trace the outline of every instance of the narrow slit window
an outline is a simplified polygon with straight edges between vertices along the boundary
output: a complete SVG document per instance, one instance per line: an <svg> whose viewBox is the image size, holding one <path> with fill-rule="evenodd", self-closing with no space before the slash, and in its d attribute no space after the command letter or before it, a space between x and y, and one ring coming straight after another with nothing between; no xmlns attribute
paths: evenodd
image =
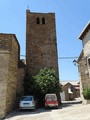
<svg viewBox="0 0 90 120"><path fill-rule="evenodd" d="M90 79L90 57L88 57L87 60L87 65L88 71L86 73Z"/></svg>
<svg viewBox="0 0 90 120"><path fill-rule="evenodd" d="M90 58L88 58L88 64L90 68Z"/></svg>
<svg viewBox="0 0 90 120"><path fill-rule="evenodd" d="M42 24L45 24L45 18L43 16L42 20Z"/></svg>
<svg viewBox="0 0 90 120"><path fill-rule="evenodd" d="M39 17L37 17L36 22L38 24L40 24L40 21Z"/></svg>

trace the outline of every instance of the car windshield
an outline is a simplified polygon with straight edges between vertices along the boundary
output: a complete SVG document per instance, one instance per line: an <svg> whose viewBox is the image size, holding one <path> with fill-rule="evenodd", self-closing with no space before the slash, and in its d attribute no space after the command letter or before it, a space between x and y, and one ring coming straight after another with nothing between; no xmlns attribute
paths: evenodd
<svg viewBox="0 0 90 120"><path fill-rule="evenodd" d="M57 99L56 95L46 95L45 99L48 100L57 100Z"/></svg>
<svg viewBox="0 0 90 120"><path fill-rule="evenodd" d="M32 97L22 97L21 101L32 101Z"/></svg>

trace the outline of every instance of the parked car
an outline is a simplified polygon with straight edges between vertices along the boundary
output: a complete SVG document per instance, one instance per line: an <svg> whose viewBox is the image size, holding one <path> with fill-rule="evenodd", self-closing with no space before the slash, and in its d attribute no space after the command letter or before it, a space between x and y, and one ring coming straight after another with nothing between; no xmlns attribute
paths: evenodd
<svg viewBox="0 0 90 120"><path fill-rule="evenodd" d="M37 102L34 97L35 96L23 96L20 101L19 106L20 109L31 109L35 110L37 106Z"/></svg>
<svg viewBox="0 0 90 120"><path fill-rule="evenodd" d="M45 97L45 108L52 107L58 108L58 102L56 94L46 94Z"/></svg>

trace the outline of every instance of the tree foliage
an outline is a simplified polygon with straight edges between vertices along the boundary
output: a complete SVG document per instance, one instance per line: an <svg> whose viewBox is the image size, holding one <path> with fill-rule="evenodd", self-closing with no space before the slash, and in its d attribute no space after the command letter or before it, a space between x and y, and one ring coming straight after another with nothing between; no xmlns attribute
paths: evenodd
<svg viewBox="0 0 90 120"><path fill-rule="evenodd" d="M85 99L89 100L90 98L90 87L85 87L83 90L83 95Z"/></svg>
<svg viewBox="0 0 90 120"><path fill-rule="evenodd" d="M43 101L45 97L46 94L51 93L56 93L58 98L59 95L60 97L60 90L59 81L54 70L49 68L43 68L45 69L41 69L37 75L32 77L31 75L26 75L24 83L24 87L25 95L33 95L39 100L40 104L43 104L40 106L44 105L44 101Z"/></svg>
<svg viewBox="0 0 90 120"><path fill-rule="evenodd" d="M35 85L38 90L39 94L43 96L45 96L45 94L50 93L58 93L56 92L60 91L60 89L59 82L57 78L54 70L49 68L43 68L45 69L41 69L39 73L35 76L34 77L35 81Z"/></svg>
<svg viewBox="0 0 90 120"><path fill-rule="evenodd" d="M27 74L26 75L24 81L24 94L27 95L35 95L35 81L33 77L31 75Z"/></svg>

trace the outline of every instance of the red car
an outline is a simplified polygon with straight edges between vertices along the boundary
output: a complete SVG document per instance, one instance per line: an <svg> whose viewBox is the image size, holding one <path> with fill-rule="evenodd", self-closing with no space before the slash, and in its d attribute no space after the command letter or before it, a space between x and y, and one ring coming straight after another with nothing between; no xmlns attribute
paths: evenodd
<svg viewBox="0 0 90 120"><path fill-rule="evenodd" d="M45 97L45 108L52 107L58 108L58 102L56 94L46 94Z"/></svg>

